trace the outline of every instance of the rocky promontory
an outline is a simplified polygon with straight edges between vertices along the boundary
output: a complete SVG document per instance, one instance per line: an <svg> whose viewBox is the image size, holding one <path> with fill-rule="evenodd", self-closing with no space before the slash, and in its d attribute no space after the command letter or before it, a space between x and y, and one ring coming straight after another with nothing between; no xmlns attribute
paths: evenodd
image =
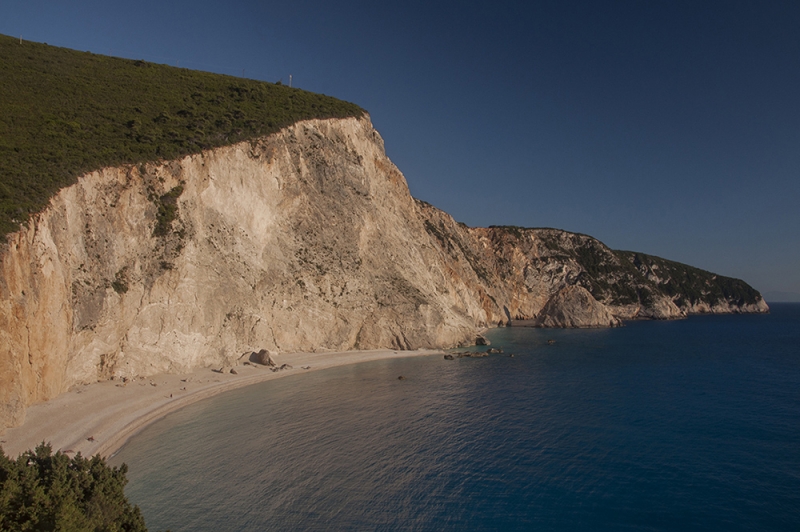
<svg viewBox="0 0 800 532"><path fill-rule="evenodd" d="M718 275L680 263L640 253L612 250L593 237L551 228L526 228L511 226L491 226L487 228L472 228L456 222L447 214L424 202L417 201L425 219L424 224L450 269L483 298L489 321L501 325L511 321L523 321L528 326L551 327L612 327L620 324L620 320L681 318L693 314L716 313L767 313L768 307L759 293L743 281Z"/></svg>

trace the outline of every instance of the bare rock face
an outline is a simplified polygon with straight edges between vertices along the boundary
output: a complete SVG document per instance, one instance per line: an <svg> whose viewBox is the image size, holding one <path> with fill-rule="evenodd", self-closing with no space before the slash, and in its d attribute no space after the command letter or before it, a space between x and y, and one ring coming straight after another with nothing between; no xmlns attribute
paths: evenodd
<svg viewBox="0 0 800 532"><path fill-rule="evenodd" d="M722 277L693 267L644 254L612 250L591 236L546 228L541 229L506 226L483 228L470 228L456 222L447 214L423 202L417 202L426 228L452 276L479 300L490 323L534 326L573 327L615 326L620 320L681 318L690 314L711 313L768 312L768 307L759 293L741 280ZM587 305L586 312L561 312L567 308L578 309L567 296L575 297ZM606 313L593 313L589 309L605 308ZM585 291L565 290L572 287L582 287Z"/></svg>
<svg viewBox="0 0 800 532"><path fill-rule="evenodd" d="M756 313L765 313L769 312L769 308L766 302L762 298L752 302L744 302L740 303L724 300L718 300L711 304L705 301L699 301L686 304L686 310L687 314L733 314Z"/></svg>
<svg viewBox="0 0 800 532"><path fill-rule="evenodd" d="M589 328L612 327L621 326L621 321L610 313L607 307L598 302L585 288L573 285L564 287L551 298L542 310L541 314L534 320L535 326L542 327L575 328Z"/></svg>
<svg viewBox="0 0 800 532"><path fill-rule="evenodd" d="M615 326L620 318L683 316L687 313L767 309L758 293L731 298L715 278L704 278L696 296L679 299L686 271L663 259L616 253L589 236L548 229L468 228L436 208L411 198L404 177L385 155L382 140L367 118L303 121L268 137L162 163L109 168L87 174L52 198L49 207L8 239L0 254L0 428L21 423L27 405L53 397L75 385L114 377L129 378L165 372L187 372L199 367L229 367L254 352L272 353L329 350L443 348L474 343L476 329L506 324L515 319L535 319L543 326L570 327Z"/></svg>
<svg viewBox="0 0 800 532"><path fill-rule="evenodd" d="M9 235L0 266L0 427L20 423L26 405L53 397L73 385L116 376L128 377L230 365L243 354L264 348L274 352L390 348L403 349L450 346L473 339L476 324L486 322L481 307L463 293L438 261L402 175L385 155L382 140L367 118L302 122L267 138L227 147L165 163L106 169L85 175L52 199L49 207L18 233Z"/></svg>

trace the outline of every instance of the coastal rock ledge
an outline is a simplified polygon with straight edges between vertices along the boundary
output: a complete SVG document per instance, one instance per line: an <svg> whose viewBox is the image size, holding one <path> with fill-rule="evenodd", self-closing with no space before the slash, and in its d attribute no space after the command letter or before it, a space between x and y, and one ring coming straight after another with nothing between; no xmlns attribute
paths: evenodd
<svg viewBox="0 0 800 532"><path fill-rule="evenodd" d="M445 348L474 342L476 329L529 319L539 326L580 327L616 326L621 319L678 317L697 312L767 312L762 296L744 283L647 255L613 251L591 237L556 230L507 227L470 228L454 221L449 215L410 196L404 177L385 155L382 139L366 118L302 121L271 136L165 162L103 169L80 177L78 183L59 192L45 209L17 232L9 235L0 255L0 429L22 423L26 405L49 399L78 383L230 365L244 354L265 349L273 353L327 350Z"/></svg>

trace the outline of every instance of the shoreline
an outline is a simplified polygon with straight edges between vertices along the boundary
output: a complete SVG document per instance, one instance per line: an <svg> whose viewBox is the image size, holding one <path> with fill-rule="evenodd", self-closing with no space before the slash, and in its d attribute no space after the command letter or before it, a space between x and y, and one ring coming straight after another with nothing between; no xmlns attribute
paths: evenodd
<svg viewBox="0 0 800 532"><path fill-rule="evenodd" d="M106 458L113 456L129 439L152 423L181 408L224 392L270 380L319 370L371 361L441 354L442 350L418 350L406 351L383 349L381 350L284 354L273 356L278 365L289 364L292 368L273 372L269 367L253 364L232 366L236 374L218 372L209 368L203 368L187 374L158 374L125 382L112 380L77 386L48 401L30 406L22 425L7 429L0 437L0 446L11 459L43 442L50 442L54 452L59 450L71 456L79 452L86 458L98 454Z"/></svg>

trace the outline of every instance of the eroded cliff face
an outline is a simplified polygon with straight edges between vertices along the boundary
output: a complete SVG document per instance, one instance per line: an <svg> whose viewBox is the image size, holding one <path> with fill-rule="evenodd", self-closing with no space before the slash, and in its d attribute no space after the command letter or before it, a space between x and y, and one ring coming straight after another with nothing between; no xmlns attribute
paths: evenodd
<svg viewBox="0 0 800 532"><path fill-rule="evenodd" d="M489 322L501 325L511 320L519 320L536 327L612 327L621 325L621 320L681 318L691 314L715 313L768 312L768 307L759 293L741 280L728 278L675 262L638 253L615 251L590 236L555 229L508 227L471 228L457 223L447 214L423 202L417 201L426 229L439 249L442 261L458 280L481 300Z"/></svg>
<svg viewBox="0 0 800 532"><path fill-rule="evenodd" d="M621 325L621 319L649 318L667 319L686 315L666 296L658 292L644 304L637 295L637 283L642 277L634 267L619 258L616 253L592 237L551 229L529 229L513 227L470 228L457 223L447 214L423 202L418 202L427 229L440 251L443 261L470 290L480 296L489 322L505 325L512 320L524 321L527 325L541 327L612 327ZM619 297L621 289L634 297Z"/></svg>
<svg viewBox="0 0 800 532"><path fill-rule="evenodd" d="M279 352L452 346L469 340L485 319L481 306L462 292L439 263L400 171L386 158L380 138L366 118L303 122L260 141L235 145L166 164L107 169L81 177L77 185L60 191L48 208L19 233L11 235L3 254L0 283L0 397L2 425L20 423L25 405L52 397L74 384L110 377L186 371L198 367L230 363L249 351L264 348Z"/></svg>
<svg viewBox="0 0 800 532"><path fill-rule="evenodd" d="M0 258L0 428L21 423L26 405L53 397L73 385L116 376L140 376L227 364L262 348L278 352L388 348L441 348L472 343L477 328L505 324L512 319L530 319L540 326L573 327L615 326L621 318L679 316L702 307L702 300L686 301L695 307L681 309L672 297L652 288L664 279L646 280L660 266L654 262L630 260L589 237L555 230L469 228L455 222L449 215L411 197L402 175L386 156L381 138L366 118L301 122L272 136L165 163L106 169L86 175L52 199L50 206L17 233L10 235Z"/></svg>

